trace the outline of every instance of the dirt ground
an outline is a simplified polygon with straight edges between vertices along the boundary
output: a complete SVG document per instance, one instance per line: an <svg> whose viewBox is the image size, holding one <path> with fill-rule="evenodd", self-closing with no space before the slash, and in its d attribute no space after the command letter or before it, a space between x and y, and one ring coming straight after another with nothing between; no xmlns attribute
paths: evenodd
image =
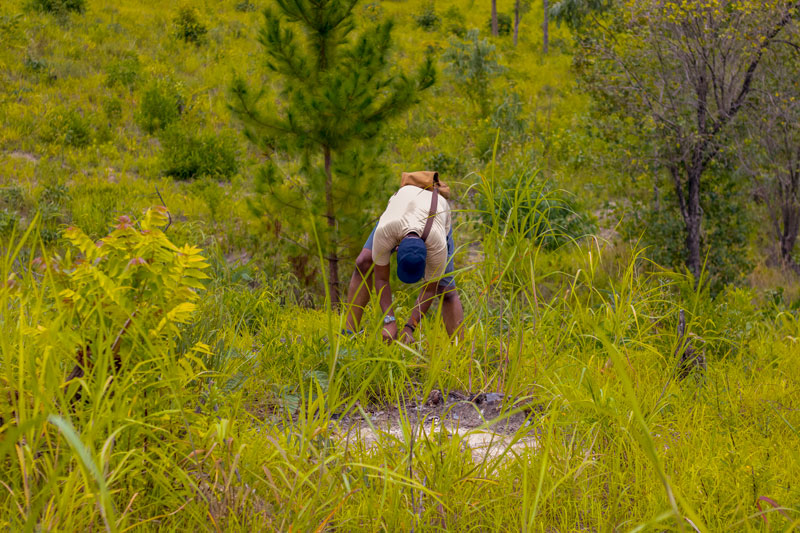
<svg viewBox="0 0 800 533"><path fill-rule="evenodd" d="M519 439L512 438L516 433L544 411L544 406L510 398L498 393L468 393L457 391L443 392L434 389L425 401L414 400L400 406L368 406L361 409L369 420L360 414L343 417L339 423L345 441L360 441L368 445L386 437L403 438L402 422L403 418L413 427L418 438L425 438L438 429L445 429L452 434L458 434L462 440L471 450L476 461L504 453L509 446L514 449L529 448L538 448L538 436L531 433Z"/></svg>

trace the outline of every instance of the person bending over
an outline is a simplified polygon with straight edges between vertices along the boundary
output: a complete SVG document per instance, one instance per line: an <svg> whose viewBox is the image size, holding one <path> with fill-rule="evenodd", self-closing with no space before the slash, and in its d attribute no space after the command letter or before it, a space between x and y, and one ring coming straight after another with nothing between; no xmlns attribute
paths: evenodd
<svg viewBox="0 0 800 533"><path fill-rule="evenodd" d="M453 259L454 247L449 203L439 192L438 173L432 172L403 174L403 183L408 183L407 177L427 177L434 185L427 189L414 185L403 185L390 199L387 206L356 260L356 266L350 281L348 291L348 313L346 321L347 334L356 331L373 288L378 293L381 308L384 314L382 335L385 340L390 341L398 337L398 326L392 306L392 296L390 284L390 260L392 252L397 251L397 276L403 283L412 284L424 279L424 284L408 321L401 329L400 341L413 342L415 328L436 297L441 297L441 310L447 333L452 337L457 331L463 319L463 311L452 274L454 267Z"/></svg>

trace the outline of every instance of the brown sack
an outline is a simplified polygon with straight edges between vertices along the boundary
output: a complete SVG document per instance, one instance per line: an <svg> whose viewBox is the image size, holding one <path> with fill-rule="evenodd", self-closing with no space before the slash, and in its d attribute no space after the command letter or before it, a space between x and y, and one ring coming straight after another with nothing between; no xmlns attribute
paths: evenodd
<svg viewBox="0 0 800 533"><path fill-rule="evenodd" d="M435 182L439 184L439 192L444 198L449 199L450 195L450 189L447 184L439 180L438 176L438 172L432 171L417 171L415 172L403 172L401 178L401 187L411 185L424 189L432 189Z"/></svg>

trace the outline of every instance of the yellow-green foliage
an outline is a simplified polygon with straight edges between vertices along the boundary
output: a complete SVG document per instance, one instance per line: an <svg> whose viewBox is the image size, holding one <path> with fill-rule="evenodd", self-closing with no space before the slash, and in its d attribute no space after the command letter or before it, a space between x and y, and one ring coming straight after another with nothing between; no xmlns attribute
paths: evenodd
<svg viewBox="0 0 800 533"><path fill-rule="evenodd" d="M187 245L179 248L172 244L160 228L167 224L166 208L157 208L147 211L137 228L128 216L121 216L113 232L95 243L78 228L67 228L64 236L75 248L79 255L77 260L68 259L58 267L57 274L66 273L65 286L57 295L70 306L76 317L89 317L97 310L105 319L119 324L132 317L155 338L179 334L177 324L186 323L195 309L196 290L205 288L200 281L209 277L202 272L207 266L198 248ZM96 329L84 318L79 327L91 331Z"/></svg>
<svg viewBox="0 0 800 533"><path fill-rule="evenodd" d="M148 210L138 221L122 216L114 230L97 243L76 227L64 231L70 245L61 257L40 248L41 256L24 260L19 251L39 249L32 240L38 221L34 220L25 236L13 236L4 246L0 306L3 310L2 373L0 380L4 393L0 398L0 428L15 446L16 465L26 471L32 467L36 473L17 479L7 476L9 447L0 451L7 491L4 502L33 514L64 505L78 514L98 506L102 523L110 530L119 529L117 504L112 494L141 475L138 471L150 462L144 449L161 439L157 433L179 431L179 421L171 419L169 403L182 400L179 393L205 369L200 357L210 352L204 343L182 346L180 326L194 319L199 292L204 288L206 263L197 247L173 245L161 229L168 223L164 208ZM76 515L41 518L55 528L82 529L87 525ZM25 522L21 515L2 524L14 528ZM81 499L82 485L98 498ZM21 480L27 489L16 492L17 482ZM146 467L164 472L163 464ZM47 496L54 484L62 488ZM156 445L160 455L171 452Z"/></svg>
<svg viewBox="0 0 800 533"><path fill-rule="evenodd" d="M177 5L151 1L86 2L86 12L52 16L24 9L25 0L0 3L0 529L14 531L512 531L633 530L784 531L796 528L800 495L800 320L788 293L765 298L762 289L786 282L758 269L755 289L729 287L713 300L680 275L660 271L635 251L597 239L554 250L542 249L493 209L483 219L463 210L456 216L457 282L466 312L463 340L450 342L435 311L418 326L416 345L387 347L380 341L380 311L371 303L361 336L341 337L342 315L315 306L293 274L314 268L320 258L289 256L281 247L277 231L251 216L246 204L262 154L250 146L228 184L212 176L180 183L165 176L161 141L143 128L140 116L147 87L168 79L180 89L182 108L173 121L199 138L240 134L227 111L227 90L235 72L260 73L254 33L266 3L232 0L191 4L207 31L197 44L176 36ZM541 56L541 10L537 2L522 21L517 49L508 37L493 39L507 72L490 83L497 104L518 93L526 129L514 139L501 130L494 164L479 158L498 136L490 118L478 118L447 74L412 112L390 124L388 163L396 173L436 162L447 165L461 207L474 205L470 195L481 194L489 206L516 166L532 167L595 209L615 188L601 188L605 144L587 132L587 98L573 89L567 30L551 27L551 54ZM351 422L370 427L363 414L425 399L432 389L506 393L503 416L530 404L528 421L488 457L475 457L467 432L440 431L418 420L414 408L400 412L392 432L346 436ZM358 6L359 22L395 18L396 62L408 70L430 51L443 52L453 34L478 27L484 37L491 4L439 0L440 30L428 33L414 22L428 0L407 0ZM708 371L677 381L678 310L685 309L690 342L707 357ZM406 319L416 294L402 289L395 296L398 319ZM520 197L514 189L505 216L520 215ZM511 14L513 1L499 0L499 11ZM173 219L167 231L163 207L162 199ZM774 511L763 496L785 508Z"/></svg>

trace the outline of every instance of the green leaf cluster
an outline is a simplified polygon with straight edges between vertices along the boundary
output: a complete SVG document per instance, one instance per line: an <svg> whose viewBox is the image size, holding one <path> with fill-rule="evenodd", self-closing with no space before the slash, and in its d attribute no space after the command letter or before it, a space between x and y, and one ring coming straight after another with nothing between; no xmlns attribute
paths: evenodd
<svg viewBox="0 0 800 533"><path fill-rule="evenodd" d="M136 364L138 358L149 352L167 355L180 335L179 326L190 321L195 310L199 291L204 289L203 281L208 278L204 271L208 266L199 248L188 245L178 247L172 243L161 229L169 222L166 209L157 207L148 210L137 224L127 216L121 216L112 231L96 243L79 228L71 227L64 231L64 236L71 246L63 258L35 261L36 267L54 283L54 308L65 308L69 311L51 326L59 332L70 332L74 344L85 346L98 340L84 335L91 335L107 330L118 331L121 360L129 364ZM39 325L39 331L44 332L46 328ZM154 350L141 350L145 346Z"/></svg>

